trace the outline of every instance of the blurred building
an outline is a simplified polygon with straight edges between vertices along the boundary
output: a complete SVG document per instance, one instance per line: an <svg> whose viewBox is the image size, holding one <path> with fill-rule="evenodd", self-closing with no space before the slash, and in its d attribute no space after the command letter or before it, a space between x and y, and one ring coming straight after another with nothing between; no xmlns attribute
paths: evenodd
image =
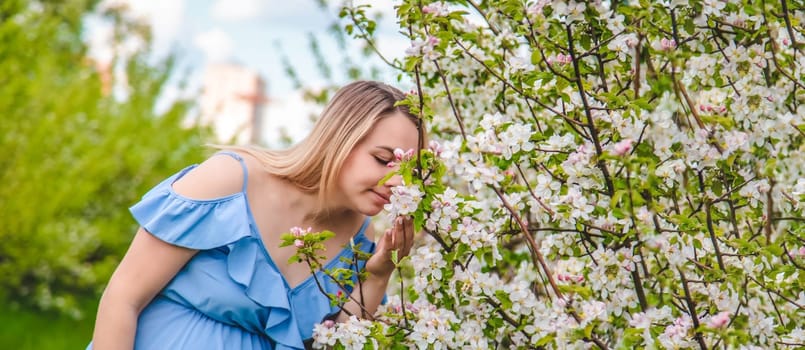
<svg viewBox="0 0 805 350"><path fill-rule="evenodd" d="M219 63L207 66L205 71L201 96L199 101L200 113L200 122L205 125L212 126L218 142L232 144L260 144L262 136L264 107L267 102L264 80L256 71L234 63Z"/></svg>

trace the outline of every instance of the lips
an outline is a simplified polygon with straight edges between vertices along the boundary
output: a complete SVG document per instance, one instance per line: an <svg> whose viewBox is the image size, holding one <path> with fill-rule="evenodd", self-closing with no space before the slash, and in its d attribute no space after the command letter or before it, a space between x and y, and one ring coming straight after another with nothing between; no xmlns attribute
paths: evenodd
<svg viewBox="0 0 805 350"><path fill-rule="evenodd" d="M371 192L375 194L380 199L385 203L390 203L390 195L388 194L381 193L374 190L371 190Z"/></svg>

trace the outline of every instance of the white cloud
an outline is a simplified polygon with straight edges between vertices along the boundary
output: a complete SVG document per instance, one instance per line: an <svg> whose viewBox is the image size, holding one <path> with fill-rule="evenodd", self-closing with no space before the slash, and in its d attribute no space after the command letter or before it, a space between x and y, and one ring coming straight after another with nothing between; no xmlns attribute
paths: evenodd
<svg viewBox="0 0 805 350"><path fill-rule="evenodd" d="M112 41L114 33L112 26L110 23L103 21L99 16L90 15L85 18L85 26L86 30L84 35L84 39L88 45L89 49L89 56L98 62L107 63L112 61L114 54L112 47Z"/></svg>
<svg viewBox="0 0 805 350"><path fill-rule="evenodd" d="M170 50L177 40L185 21L185 0L106 0L101 3L100 8L106 8L114 6L125 6L129 11L129 15L150 25L153 33L153 45L156 55L160 56L168 54Z"/></svg>
<svg viewBox="0 0 805 350"><path fill-rule="evenodd" d="M305 100L303 96L303 92L298 89L290 93L272 98L266 105L264 116L264 121L262 133L263 139L270 148L280 147L279 140L284 132L290 138L293 144L302 140L309 132L312 128L312 123L310 119L312 115L317 115L321 112L322 107L314 103Z"/></svg>
<svg viewBox="0 0 805 350"><path fill-rule="evenodd" d="M234 46L233 41L228 34L216 26L215 28L199 34L194 37L194 44L204 52L207 58L208 62L218 62L227 60L231 58L234 50Z"/></svg>
<svg viewBox="0 0 805 350"><path fill-rule="evenodd" d="M217 20L228 21L237 21L253 19L261 17L265 12L265 1L257 0L218 0L211 6L211 17ZM293 2L293 0L288 0L289 2Z"/></svg>

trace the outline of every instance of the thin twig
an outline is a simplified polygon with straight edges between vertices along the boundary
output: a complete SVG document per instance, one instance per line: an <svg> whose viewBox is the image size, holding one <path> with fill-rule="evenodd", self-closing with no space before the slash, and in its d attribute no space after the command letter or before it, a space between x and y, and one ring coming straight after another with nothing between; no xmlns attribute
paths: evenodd
<svg viewBox="0 0 805 350"><path fill-rule="evenodd" d="M575 81L584 107L587 120L587 128L588 128L598 156L597 165L603 174L607 189L607 194L611 196L614 194L614 185L605 163L601 158L603 151L599 138L597 129L595 125L583 85L578 60L575 55L571 25L566 25L566 31L569 43L569 51L576 77Z"/></svg>
<svg viewBox="0 0 805 350"><path fill-rule="evenodd" d="M456 106L453 100L446 78L447 74L443 73L441 68L436 60L433 60L438 72L446 92L448 99L450 105L452 109L456 120L457 120L462 138L465 142L467 139L463 119L458 108Z"/></svg>
<svg viewBox="0 0 805 350"><path fill-rule="evenodd" d="M358 21L353 10L350 8L348 8L348 12L352 21L360 32L359 38L363 38L375 54L385 63L389 66L399 71L404 71L403 67L397 65L387 59L382 53L371 38L371 36L363 27Z"/></svg>
<svg viewBox="0 0 805 350"><path fill-rule="evenodd" d="M699 328L699 319L696 312L695 305L693 300L688 286L688 282L682 269L678 268L684 292L684 298L687 304L691 320L692 320L694 330ZM702 350L708 350L702 335L700 331L696 331L694 336L699 345Z"/></svg>
<svg viewBox="0 0 805 350"><path fill-rule="evenodd" d="M725 264L724 264L718 243L715 233L711 212L711 203L706 202L705 206L706 224L712 244L714 248L719 268L723 271L726 272Z"/></svg>

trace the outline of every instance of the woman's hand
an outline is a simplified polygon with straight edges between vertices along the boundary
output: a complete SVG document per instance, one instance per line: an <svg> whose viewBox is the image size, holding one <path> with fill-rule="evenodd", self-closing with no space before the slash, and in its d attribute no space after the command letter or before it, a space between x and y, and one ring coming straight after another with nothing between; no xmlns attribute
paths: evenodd
<svg viewBox="0 0 805 350"><path fill-rule="evenodd" d="M379 305L383 300L389 279L395 268L395 264L391 261L392 253L396 249L398 260L408 255L413 244L414 230L412 219L407 217L397 217L392 228L386 231L379 240L375 248L375 252L366 263L365 269L369 274L366 280L361 283L360 288L356 287L352 292L350 299L343 307L346 312L339 312L335 319L338 322L345 322L351 314L361 317L371 317L376 311Z"/></svg>
<svg viewBox="0 0 805 350"><path fill-rule="evenodd" d="M408 255L413 244L414 233L413 220L409 217L404 217L400 216L395 219L393 227L387 230L380 239L373 255L367 262L365 266L366 271L373 275L386 278L391 275L395 267L393 262L391 261L392 251L397 250L397 258L400 259Z"/></svg>

